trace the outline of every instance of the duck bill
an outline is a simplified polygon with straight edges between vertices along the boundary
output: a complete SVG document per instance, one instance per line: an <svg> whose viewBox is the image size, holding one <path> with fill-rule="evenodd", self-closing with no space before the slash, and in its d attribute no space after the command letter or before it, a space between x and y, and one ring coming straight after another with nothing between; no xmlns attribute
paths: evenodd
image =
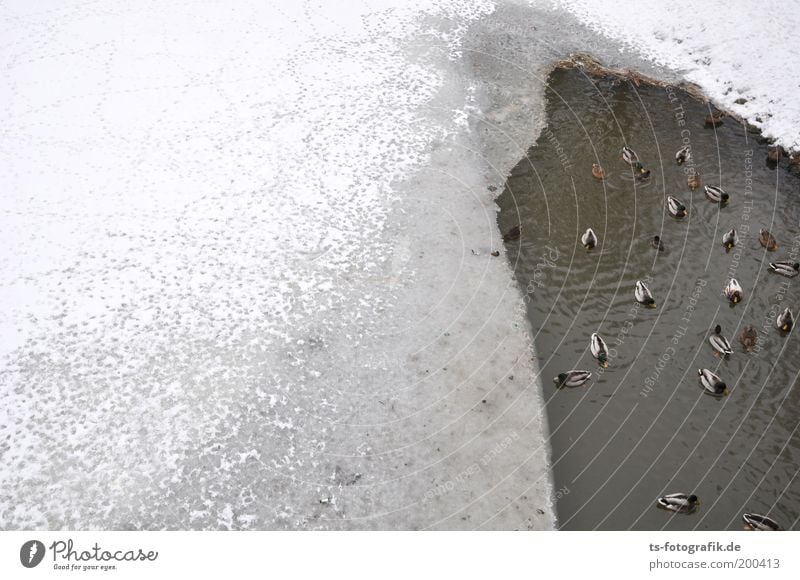
<svg viewBox="0 0 800 580"><path fill-rule="evenodd" d="M655 309L656 309L656 303L650 303L652 304L648 304L648 308Z"/></svg>
<svg viewBox="0 0 800 580"><path fill-rule="evenodd" d="M604 369L606 369L609 367L609 363L606 361L601 361L600 363L600 367Z"/></svg>

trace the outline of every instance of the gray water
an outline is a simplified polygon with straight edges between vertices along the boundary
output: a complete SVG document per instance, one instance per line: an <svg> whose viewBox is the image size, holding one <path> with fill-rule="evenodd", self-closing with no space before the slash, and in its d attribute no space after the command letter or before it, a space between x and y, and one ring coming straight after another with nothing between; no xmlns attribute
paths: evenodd
<svg viewBox="0 0 800 580"><path fill-rule="evenodd" d="M548 127L513 171L499 200L501 231L521 223L522 237L505 245L526 299L542 373L549 420L560 526L565 529L741 529L742 512L767 513L788 529L797 529L800 512L800 398L796 385L800 364L795 332L783 337L774 326L775 311L788 305L799 314L798 282L768 272L767 263L776 259L797 259L800 241L800 173L783 162L777 168L766 163L767 144L729 117L716 129L704 126L709 108L677 90L631 84L616 78L589 79L582 72L558 70L548 79ZM673 514L654 507L659 495L676 492L697 493L702 504L694 514ZM705 184L720 185L732 195L724 207L707 201L701 188L692 193L686 185L686 172L693 164ZM696 377L700 366L716 371L731 387L730 395L719 399L704 394ZM592 370L593 378L586 387L557 389L550 379L568 369ZM619 152L627 142L653 174L647 182L636 182ZM589 336L598 330L611 348L610 368L601 370L589 351ZM735 350L726 361L715 356L706 338L717 323ZM636 279L648 279L658 308L639 308L632 293ZM736 277L745 289L744 301L732 308L721 293L730 275ZM690 210L687 218L675 221L666 211L666 195L678 196ZM737 337L748 324L760 331L756 351L745 353ZM762 226L773 232L780 246L777 252L766 252L757 239ZM578 238L590 226L601 240L597 248L586 252ZM726 254L720 237L733 226L739 233L739 246ZM693 161L681 168L673 154L686 142L693 148ZM599 162L609 174L604 182L591 177L592 162ZM667 250L659 254L649 243L654 235L661 235Z"/></svg>

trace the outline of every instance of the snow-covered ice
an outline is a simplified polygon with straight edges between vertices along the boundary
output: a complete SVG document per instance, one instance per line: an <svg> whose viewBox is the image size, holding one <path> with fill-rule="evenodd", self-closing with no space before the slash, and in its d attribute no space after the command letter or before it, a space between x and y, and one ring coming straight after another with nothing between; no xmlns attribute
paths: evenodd
<svg viewBox="0 0 800 580"><path fill-rule="evenodd" d="M745 80L745 71L698 64L694 53L660 68L604 37L623 38L655 57L653 39L625 37L609 22L618 16L608 7L591 14L575 2L568 6L596 32L556 5L462 0L370 0L353 6L330 2L55 1L30 3L16 0L0 6L0 177L3 219L0 246L0 529L550 528L554 522L542 400L522 299L506 260L489 255L501 246L490 185L498 186L543 127L544 81L552 63L576 50L590 51L612 65L629 65L674 81L681 73L710 90L734 72L753 114L772 113L764 129L781 131L798 119L781 92L762 105L763 76ZM696 37L692 50L710 52L725 39Z"/></svg>
<svg viewBox="0 0 800 580"><path fill-rule="evenodd" d="M716 104L739 115L788 148L800 151L800 101L797 97L800 86L798 71L800 15L795 5L775 0L754 3L743 0L715 0L676 4L651 0L636 1L635 8L625 2L582 0L558 0L559 4L592 28L623 44L629 50L677 72L687 80L699 85Z"/></svg>
<svg viewBox="0 0 800 580"><path fill-rule="evenodd" d="M491 199L481 175L461 177L456 198L451 175L440 194L422 185L414 192L399 186L431 159L434 145L466 130L464 98L436 99L458 61L460 40L470 23L491 11L489 3L395 1L344 7L337 3L189 2L6 2L0 10L3 70L0 181L3 185L2 275L2 368L0 528L202 528L446 527L507 526L508 485L532 487L530 505L512 511L520 524L539 507L548 511L532 527L552 525L546 455L530 352L514 302L517 296L504 261L489 257L489 246L499 247ZM511 442L532 459L524 478L508 478L521 454L506 451ZM469 215L470 232L467 241L458 226ZM480 259L466 245L480 237Z"/></svg>

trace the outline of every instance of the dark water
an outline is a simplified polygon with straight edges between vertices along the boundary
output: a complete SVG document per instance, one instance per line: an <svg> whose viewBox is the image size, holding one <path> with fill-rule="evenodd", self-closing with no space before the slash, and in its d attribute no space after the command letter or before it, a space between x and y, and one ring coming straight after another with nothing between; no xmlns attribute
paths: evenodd
<svg viewBox="0 0 800 580"><path fill-rule="evenodd" d="M742 512L769 514L786 528L797 529L800 512L800 399L797 382L800 360L796 331L783 337L774 326L775 310L787 305L800 314L800 277L789 280L767 271L768 261L797 258L800 251L800 174L784 162L777 168L767 166L767 145L730 118L714 130L703 123L709 109L683 93L655 87L637 87L619 79L590 79L578 71L556 71L550 78L548 129L514 170L500 199L500 225L503 232L520 222L522 238L505 244L520 282L530 299L528 308L540 360L549 418L560 522L563 529L741 529ZM674 155L687 138L692 147L694 164L706 184L721 185L732 196L724 208L707 201L701 187L692 194ZM694 514L677 515L657 509L653 503L662 493L697 493L702 504ZM716 372L732 387L729 396L719 399L703 394L695 372L702 366ZM595 374L587 387L557 390L550 379L568 369L589 369ZM619 153L626 142L653 173L648 183L637 183ZM715 357L706 337L718 323L736 351L727 361ZM589 351L589 336L598 330L611 349L610 367L602 372ZM633 295L635 280L649 278L657 309L638 308ZM731 274L744 286L744 301L732 308L721 293ZM756 352L745 353L737 337L745 325L756 326L760 336ZM680 197L690 211L681 222L667 215L666 195ZM772 230L781 248L767 253L757 240L761 227ZM578 238L590 226L601 240L598 247L587 253ZM726 254L720 239L733 226L739 233L739 246ZM610 175L604 182L592 178L591 163L599 162ZM654 234L662 237L667 250L660 254L649 244Z"/></svg>

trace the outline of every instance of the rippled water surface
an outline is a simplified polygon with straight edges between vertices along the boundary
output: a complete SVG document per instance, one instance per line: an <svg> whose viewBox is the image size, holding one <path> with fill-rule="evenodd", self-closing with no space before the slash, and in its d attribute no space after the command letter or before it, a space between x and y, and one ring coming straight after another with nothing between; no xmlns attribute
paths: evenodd
<svg viewBox="0 0 800 580"><path fill-rule="evenodd" d="M716 128L704 126L709 108L677 90L634 85L615 78L590 78L575 70L558 70L549 78L548 127L514 170L500 199L500 225L504 232L521 223L522 237L505 244L526 295L547 398L560 524L564 529L741 529L742 512L769 514L787 528L797 529L800 512L800 396L797 384L800 361L796 330L785 337L774 327L775 311L787 305L800 314L800 278L788 279L768 272L767 263L776 259L797 259L800 252L800 171L783 161L777 168L767 163L767 144L729 117ZM694 514L676 515L655 508L658 495L676 492L697 493L702 503ZM704 183L722 186L732 197L723 208L707 200L701 188L691 193L685 173L694 165ZM700 366L716 372L730 385L730 395L720 399L703 394L696 377ZM594 378L584 387L558 390L550 379L568 369L591 369ZM635 182L630 168L620 159L620 148L627 143L653 173L647 182ZM611 348L610 368L601 370L589 351L589 336L598 330ZM727 361L714 356L707 337L717 323L735 348ZM658 308L638 308L633 290L636 279L648 280ZM746 293L743 302L732 308L721 293L730 275L738 279ZM755 352L745 353L737 337L748 324L757 328L760 340ZM687 218L675 221L666 211L666 195L678 196L690 210ZM760 227L773 231L781 247L769 253L757 241ZM578 239L591 226L601 240L597 248L587 252ZM720 239L733 226L739 233L739 246L727 254ZM693 161L678 167L673 155L685 142L692 146ZM599 162L609 175L603 182L591 175L592 162ZM654 235L661 235L666 249L660 254L650 245Z"/></svg>

